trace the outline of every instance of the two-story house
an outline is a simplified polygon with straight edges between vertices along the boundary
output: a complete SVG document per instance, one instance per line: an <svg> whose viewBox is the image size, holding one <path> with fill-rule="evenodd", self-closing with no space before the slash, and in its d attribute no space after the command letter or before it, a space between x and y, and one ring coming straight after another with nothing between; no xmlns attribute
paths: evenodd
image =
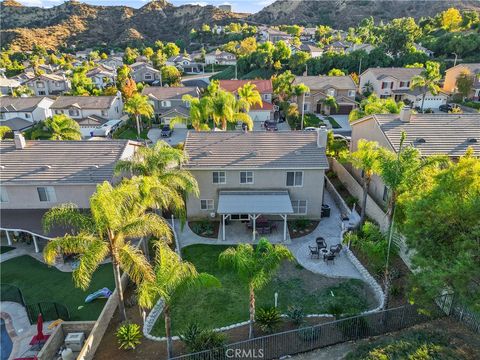
<svg viewBox="0 0 480 360"><path fill-rule="evenodd" d="M96 189L97 185L105 181L115 182L114 171L115 164L118 160L131 158L140 144L126 140L96 141L48 141L44 140L32 141L26 140L20 133L16 133L14 140L4 140L0 142L0 155L2 159L0 185L1 219L1 229L8 231L24 231L34 235L35 249L38 253L41 244L40 237L45 239L65 234L66 229L55 229L47 233L42 229L42 217L47 210L55 206L66 203L72 203L83 209L90 208L89 199ZM10 240L9 233L6 238Z"/></svg>
<svg viewBox="0 0 480 360"><path fill-rule="evenodd" d="M86 73L86 77L91 79L97 88L102 89L115 83L115 78L116 74L114 69L105 65L99 65Z"/></svg>
<svg viewBox="0 0 480 360"><path fill-rule="evenodd" d="M233 94L238 97L238 90L246 84L248 83L255 85L256 89L260 94L262 98L262 106L254 105L248 113L254 122L264 122L273 119L275 108L272 103L273 97L273 87L271 79L263 80L257 79L259 80L220 80L219 83L220 88Z"/></svg>
<svg viewBox="0 0 480 360"><path fill-rule="evenodd" d="M400 114L382 114L370 115L351 123L352 130L351 143L351 151L356 151L359 139L366 139L370 141L376 141L380 146L395 152L399 151L401 135L404 130L407 136L404 144L410 144L420 150L422 156L441 155L446 155L453 159L463 156L468 147L473 148L475 156L480 156L480 114L447 114L443 113L427 114L413 114L409 107L405 107ZM389 190L378 176L374 175L371 181L369 192L373 199L380 205L386 205L390 195ZM359 170L354 169L351 174L361 183L362 176Z"/></svg>
<svg viewBox="0 0 480 360"><path fill-rule="evenodd" d="M189 74L197 74L203 72L203 64L198 63L193 60L188 54L182 54L175 56L171 57L166 61L166 65L170 66L174 66L184 73Z"/></svg>
<svg viewBox="0 0 480 360"><path fill-rule="evenodd" d="M98 63L99 65L103 65L114 69L121 67L123 64L123 60L122 56L118 55L112 55L114 56L110 56L106 59L99 60Z"/></svg>
<svg viewBox="0 0 480 360"><path fill-rule="evenodd" d="M188 132L184 148L189 157L189 162L185 166L197 180L200 191L200 198L191 197L187 199L187 219L221 218L223 239L228 231L228 222L253 220L253 235L255 239L255 221L260 216L282 221L283 240L287 238L286 217L305 217L311 219L320 219L324 188L324 175L329 166L325 152L327 137L327 130L323 128L315 132Z"/></svg>
<svg viewBox="0 0 480 360"><path fill-rule="evenodd" d="M288 42L292 40L292 36L286 32L271 28L267 28L261 29L259 33L260 35L260 39L263 41L269 41L273 43L275 43L279 41L283 41Z"/></svg>
<svg viewBox="0 0 480 360"><path fill-rule="evenodd" d="M14 131L19 131L27 129L51 116L52 116L52 112L50 108L54 101L54 100L48 97L42 97L38 96L32 97L17 97L5 96L0 98L0 125L7 126Z"/></svg>
<svg viewBox="0 0 480 360"><path fill-rule="evenodd" d="M294 81L294 85L303 84L309 87L310 92L305 94L305 97L299 96L296 100L299 109L302 109L303 98L305 98L304 111L308 113L322 113L331 115L336 114L348 115L357 105L355 101L356 89L356 85L351 76L297 76ZM331 108L323 102L328 96L332 96L337 100L338 108Z"/></svg>
<svg viewBox="0 0 480 360"><path fill-rule="evenodd" d="M322 56L324 51L322 48L317 47L315 43L309 43L305 42L298 46L291 46L291 49L293 53L300 51L308 53L313 58L317 58Z"/></svg>
<svg viewBox="0 0 480 360"><path fill-rule="evenodd" d="M457 79L460 75L460 74L464 73L471 77L473 81L473 84L469 96L478 102L480 99L480 63L466 63L457 65L446 70L445 79L443 88L446 92L454 94L458 92L457 84Z"/></svg>
<svg viewBox="0 0 480 360"><path fill-rule="evenodd" d="M0 77L0 96L12 95L13 91L18 87L21 85L19 81L15 79L5 78L7 77L1 76Z"/></svg>
<svg viewBox="0 0 480 360"><path fill-rule="evenodd" d="M154 108L155 114L158 121L163 124L168 125L173 118L177 117L188 118L189 116L189 104L182 99L183 96L188 95L195 97L198 97L200 92L197 87L147 87L143 89L142 94L148 96L148 97ZM181 128L186 128L188 123L177 123L174 127Z"/></svg>
<svg viewBox="0 0 480 360"><path fill-rule="evenodd" d="M46 74L46 73L34 77L25 81L24 85L26 85L33 91L36 96L54 95L58 95L71 89L71 85L70 80L66 77L64 73L58 74Z"/></svg>
<svg viewBox="0 0 480 360"><path fill-rule="evenodd" d="M227 65L234 65L237 63L237 59L235 55L235 54L217 49L217 50L214 51L206 54L205 57L205 64L208 65L212 64Z"/></svg>
<svg viewBox="0 0 480 360"><path fill-rule="evenodd" d="M148 63L142 62L136 62L130 66L132 79L136 82L143 82L148 84L157 83L161 83L161 71L154 68Z"/></svg>

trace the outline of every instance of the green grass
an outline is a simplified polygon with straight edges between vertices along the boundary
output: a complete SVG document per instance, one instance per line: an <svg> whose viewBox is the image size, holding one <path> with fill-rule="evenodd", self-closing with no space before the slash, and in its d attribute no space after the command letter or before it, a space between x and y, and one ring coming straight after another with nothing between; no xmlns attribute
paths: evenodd
<svg viewBox="0 0 480 360"><path fill-rule="evenodd" d="M129 127L128 127L123 130L120 130L120 132L114 134L114 138L117 139L124 139L137 140L138 137L136 129ZM147 135L148 133L148 129L145 129L141 131L140 138L143 139L148 139Z"/></svg>
<svg viewBox="0 0 480 360"><path fill-rule="evenodd" d="M228 246L208 245L192 245L183 250L184 259L193 263L199 272L205 272L216 276L223 285L219 288L202 288L189 290L180 297L175 298L172 308L172 331L176 334L186 328L189 323L195 322L202 326L214 328L248 320L248 289L239 280L234 271L220 268L218 264L218 256ZM301 305L306 313L326 313L328 306L333 300L342 304L345 312L354 313L367 309L368 305L365 297L366 285L358 280L340 280L326 279L320 275L314 274L297 265L290 263L284 263L277 276L264 288L256 293L256 307L272 306L274 301L274 293L278 291L279 297L278 304L281 311L285 312L290 305ZM155 336L164 336L164 317L160 317L152 330Z"/></svg>
<svg viewBox="0 0 480 360"><path fill-rule="evenodd" d="M113 272L111 264L101 265L95 273L89 288L86 292L74 287L72 277L72 273L59 271L54 267L50 267L39 261L29 256L25 255L1 263L1 283L5 283L14 285L20 288L27 304L31 304L43 301L52 302L57 302L66 305L70 312L71 320L96 320L106 302L106 299L97 299L87 305L84 301L87 295L101 288L106 287L113 291L114 287L114 283Z"/></svg>
<svg viewBox="0 0 480 360"><path fill-rule="evenodd" d="M2 254L6 253L15 249L14 247L8 246L0 246L0 254Z"/></svg>
<svg viewBox="0 0 480 360"><path fill-rule="evenodd" d="M340 124L338 124L338 123L333 117L329 116L327 118L326 116L326 121L327 119L330 123L333 129L336 129L341 128Z"/></svg>

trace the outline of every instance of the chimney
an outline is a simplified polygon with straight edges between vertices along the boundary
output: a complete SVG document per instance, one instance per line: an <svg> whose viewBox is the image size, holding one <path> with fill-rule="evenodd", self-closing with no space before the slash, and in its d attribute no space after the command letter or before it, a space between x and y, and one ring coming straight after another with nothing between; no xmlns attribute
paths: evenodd
<svg viewBox="0 0 480 360"><path fill-rule="evenodd" d="M400 112L399 117L400 115L400 120L407 123L410 122L412 111L411 107L405 106L400 110Z"/></svg>
<svg viewBox="0 0 480 360"><path fill-rule="evenodd" d="M15 132L14 136L15 148L18 149L24 149L26 146L26 141L23 135L19 132Z"/></svg>
<svg viewBox="0 0 480 360"><path fill-rule="evenodd" d="M323 126L317 129L317 147L322 148L326 148L327 144L327 137L328 131L326 127L324 126Z"/></svg>

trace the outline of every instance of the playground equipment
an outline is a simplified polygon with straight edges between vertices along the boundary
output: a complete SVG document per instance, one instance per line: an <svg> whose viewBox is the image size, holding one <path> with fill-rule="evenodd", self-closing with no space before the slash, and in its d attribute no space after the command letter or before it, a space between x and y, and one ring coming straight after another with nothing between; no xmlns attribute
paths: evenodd
<svg viewBox="0 0 480 360"><path fill-rule="evenodd" d="M85 303L89 303L98 298L107 298L113 293L107 288L105 287L93 293L88 295L85 300Z"/></svg>

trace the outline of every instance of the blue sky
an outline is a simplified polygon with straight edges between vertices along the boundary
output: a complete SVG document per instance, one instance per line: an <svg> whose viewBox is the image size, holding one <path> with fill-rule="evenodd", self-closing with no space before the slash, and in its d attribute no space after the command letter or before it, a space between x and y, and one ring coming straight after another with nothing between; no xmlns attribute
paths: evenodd
<svg viewBox="0 0 480 360"><path fill-rule="evenodd" d="M252 13L260 10L267 5L275 1L273 0L257 0L255 1L249 0L186 0L166 0L175 5L181 5L190 3L203 5L212 4L212 5L229 4L233 6L234 11L241 12L248 12ZM150 0L84 0L81 2L98 5L124 5L134 7L141 7ZM60 4L65 0L16 0L25 5L49 7Z"/></svg>

